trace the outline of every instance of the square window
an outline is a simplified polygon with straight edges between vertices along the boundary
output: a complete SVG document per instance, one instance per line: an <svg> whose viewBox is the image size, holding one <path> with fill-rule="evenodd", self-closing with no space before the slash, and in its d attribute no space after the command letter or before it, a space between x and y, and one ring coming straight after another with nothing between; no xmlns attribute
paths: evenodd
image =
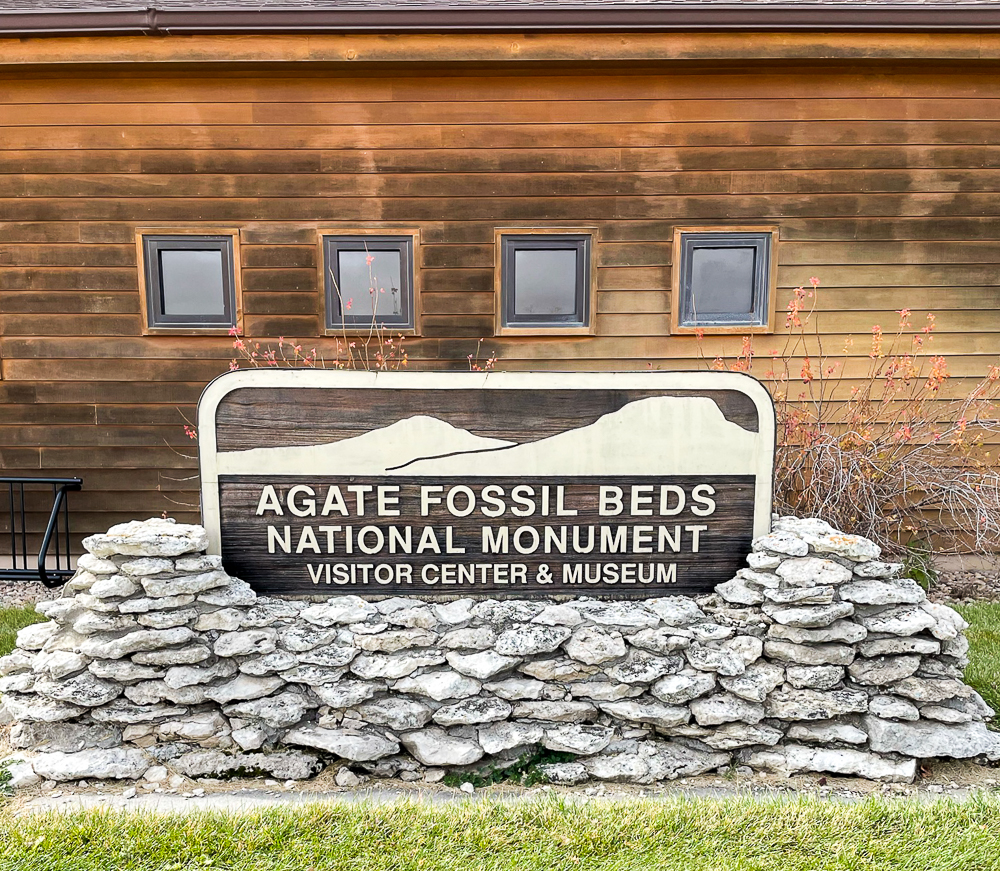
<svg viewBox="0 0 1000 871"><path fill-rule="evenodd" d="M365 330L375 326L401 330L413 330L415 325L414 276L414 236L362 236L323 236L324 266L327 329Z"/></svg>
<svg viewBox="0 0 1000 871"><path fill-rule="evenodd" d="M674 327L679 331L709 330L730 331L737 330L764 331L768 329L773 292L773 256L776 231L768 230L738 231L677 230L675 234L674 262L677 275L674 285L673 315Z"/></svg>
<svg viewBox="0 0 1000 871"><path fill-rule="evenodd" d="M236 278L234 260L234 235L141 235L146 316L148 329L194 329L229 330L237 325Z"/></svg>
<svg viewBox="0 0 1000 871"><path fill-rule="evenodd" d="M591 234L538 233L521 235L499 234L500 292L498 327L501 332L508 329L553 332L570 330L589 332L593 319L591 308Z"/></svg>

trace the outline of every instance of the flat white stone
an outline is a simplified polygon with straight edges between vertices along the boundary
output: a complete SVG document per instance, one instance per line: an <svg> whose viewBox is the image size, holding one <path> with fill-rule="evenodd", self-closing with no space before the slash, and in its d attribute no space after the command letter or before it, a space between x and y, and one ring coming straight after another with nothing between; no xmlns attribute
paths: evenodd
<svg viewBox="0 0 1000 871"><path fill-rule="evenodd" d="M34 690L37 694L66 703L87 707L94 707L103 705L122 694L122 688L117 682L102 680L87 671L78 675L60 680L42 679L35 683Z"/></svg>
<svg viewBox="0 0 1000 871"><path fill-rule="evenodd" d="M100 633L113 633L140 629L137 619L129 615L114 615L110 613L95 613L91 611L85 611L74 620L72 627L73 631L82 635L94 635Z"/></svg>
<svg viewBox="0 0 1000 871"><path fill-rule="evenodd" d="M779 530L753 540L752 547L755 552L764 551L783 556L804 557L808 552L808 545L795 535Z"/></svg>
<svg viewBox="0 0 1000 871"><path fill-rule="evenodd" d="M654 684L650 691L654 697L666 703L680 705L688 702L713 690L716 686L716 677L712 674L695 672L672 675L664 678Z"/></svg>
<svg viewBox="0 0 1000 871"><path fill-rule="evenodd" d="M854 570L855 575L860 578L871 579L893 578L903 571L904 567L903 563L890 563L879 561L870 561L856 566Z"/></svg>
<svg viewBox="0 0 1000 871"><path fill-rule="evenodd" d="M415 700L390 696L357 706L357 715L367 723L386 726L395 731L406 731L423 728L429 723L434 712L430 706Z"/></svg>
<svg viewBox="0 0 1000 871"><path fill-rule="evenodd" d="M522 661L519 657L512 657L502 656L492 651L487 650L476 653L466 654L451 652L446 655L447 662L456 671L467 676L481 680L485 680L511 668Z"/></svg>
<svg viewBox="0 0 1000 871"><path fill-rule="evenodd" d="M238 670L236 664L227 660L219 660L211 665L202 667L190 666L176 666L167 670L163 679L168 687L177 688L209 683L214 680L231 676Z"/></svg>
<svg viewBox="0 0 1000 871"><path fill-rule="evenodd" d="M274 728L287 728L300 722L308 710L315 707L315 703L310 701L300 692L286 691L270 696L227 706L225 712L227 716L259 720Z"/></svg>
<svg viewBox="0 0 1000 871"><path fill-rule="evenodd" d="M731 603L751 606L761 604L764 600L764 594L758 589L751 586L742 578L737 577L729 581L717 585L715 590L722 598Z"/></svg>
<svg viewBox="0 0 1000 871"><path fill-rule="evenodd" d="M733 722L725 724L713 729L699 740L716 750L731 750L755 746L772 746L778 743L783 736L781 731L762 723L754 725L740 722Z"/></svg>
<svg viewBox="0 0 1000 871"><path fill-rule="evenodd" d="M34 786L41 782L41 778L34 772L30 760L20 755L10 755L0 761L0 770L6 771L7 777L6 787L15 790Z"/></svg>
<svg viewBox="0 0 1000 871"><path fill-rule="evenodd" d="M729 650L704 646L699 644L693 644L684 651L684 655L692 667L700 671L716 672L721 675L730 676L741 674L746 670L746 664L742 658Z"/></svg>
<svg viewBox="0 0 1000 871"><path fill-rule="evenodd" d="M450 670L445 670L423 674L415 677L405 677L395 682L392 687L396 692L407 693L429 697L437 701L466 698L478 694L482 688L481 682Z"/></svg>
<svg viewBox="0 0 1000 871"><path fill-rule="evenodd" d="M520 702L514 707L513 716L520 719L533 719L554 722L579 722L594 718L599 711L596 706L587 702L579 701L543 701L526 701Z"/></svg>
<svg viewBox="0 0 1000 871"><path fill-rule="evenodd" d="M543 681L526 678L511 677L500 681L491 682L484 684L484 688L487 692L507 700L536 700L540 698L546 685Z"/></svg>
<svg viewBox="0 0 1000 871"><path fill-rule="evenodd" d="M255 699L268 695L284 685L285 681L279 677L273 676L256 677L249 675L241 674L235 678L221 685L208 688L205 692L206 696L216 702L222 704L235 701Z"/></svg>
<svg viewBox="0 0 1000 871"><path fill-rule="evenodd" d="M565 644L566 653L573 659L593 665L624 657L626 652L626 644L621 634L615 630L606 630L596 626L583 626L575 631Z"/></svg>
<svg viewBox="0 0 1000 871"><path fill-rule="evenodd" d="M670 705L658 701L646 700L623 700L599 703L599 709L615 719L635 723L643 723L666 728L682 725L688 721L690 713L686 706Z"/></svg>
<svg viewBox="0 0 1000 871"><path fill-rule="evenodd" d="M968 622L964 620L958 612L946 605L925 601L920 607L936 620L930 629L932 635L941 640L953 640L963 633L969 626Z"/></svg>
<svg viewBox="0 0 1000 871"><path fill-rule="evenodd" d="M571 635L571 629L561 626L548 626L533 624L523 624L514 627L500 634L495 645L495 651L501 655L518 657L553 652L563 644Z"/></svg>
<svg viewBox="0 0 1000 871"><path fill-rule="evenodd" d="M450 735L442 729L435 727L407 733L401 739L403 746L423 765L447 767L469 765L481 759L484 754L483 748L475 741Z"/></svg>
<svg viewBox="0 0 1000 871"><path fill-rule="evenodd" d="M920 759L935 758L969 758L994 752L1000 742L996 733L989 732L984 722L977 722L955 725L927 721L911 722L891 722L869 715L864 721L864 726L869 736L871 749L881 753L898 753Z"/></svg>
<svg viewBox="0 0 1000 871"><path fill-rule="evenodd" d="M111 748L113 749L91 749L73 753L63 753L57 752L38 755L32 761L32 767L36 774L44 779L60 782L84 779L139 779L151 764L151 758L140 749Z"/></svg>
<svg viewBox="0 0 1000 871"><path fill-rule="evenodd" d="M160 558L146 557L125 561L120 565L120 570L123 574L135 577L149 576L174 571L175 566L172 560ZM93 595L97 595L91 591Z"/></svg>
<svg viewBox="0 0 1000 871"><path fill-rule="evenodd" d="M691 712L699 726L709 726L738 721L754 725L764 718L764 707L760 703L747 700L728 693L720 693L709 697L696 699L690 703Z"/></svg>
<svg viewBox="0 0 1000 871"><path fill-rule="evenodd" d="M325 704L335 709L351 708L371 698L381 689L382 685L375 683L345 680L337 683L311 686L311 691Z"/></svg>
<svg viewBox="0 0 1000 871"><path fill-rule="evenodd" d="M901 637L895 636L891 637L867 640L858 645L858 649L862 656L871 657L900 654L916 654L931 656L942 652L942 646L941 642L931 639L919 637Z"/></svg>
<svg viewBox="0 0 1000 871"><path fill-rule="evenodd" d="M692 640L684 634L689 631L685 628L661 627L654 629L644 629L627 637L628 642L633 646L656 653L666 653L683 650L690 646Z"/></svg>
<svg viewBox="0 0 1000 871"><path fill-rule="evenodd" d="M493 755L509 749L537 744L541 741L544 731L542 725L506 722L498 722L482 726L478 731L478 742L486 754Z"/></svg>
<svg viewBox="0 0 1000 871"><path fill-rule="evenodd" d="M825 627L809 629L787 626L777 623L771 625L768 630L768 638L787 641L797 644L835 643L854 644L866 638L868 631L863 627L852 621L844 620L838 620Z"/></svg>
<svg viewBox="0 0 1000 871"><path fill-rule="evenodd" d="M13 717L15 722L33 722L52 723L72 719L85 712L86 708L81 706L54 699L32 695L23 695L10 693L4 695L4 705Z"/></svg>
<svg viewBox="0 0 1000 871"><path fill-rule="evenodd" d="M328 667L333 668L345 666L357 658L360 652L358 648L352 645L339 645L329 644L298 655L301 663ZM433 658L435 662L442 661L440 656L428 654L411 654L414 658L421 659Z"/></svg>
<svg viewBox="0 0 1000 871"><path fill-rule="evenodd" d="M135 663L129 660L94 660L88 667L91 673L98 677L121 683L128 683L143 680L152 680L161 678L166 674L163 670L152 667Z"/></svg>
<svg viewBox="0 0 1000 871"><path fill-rule="evenodd" d="M178 572L193 573L199 573L222 568L222 561L219 555L200 554L198 555L182 556L175 560L175 567Z"/></svg>
<svg viewBox="0 0 1000 871"><path fill-rule="evenodd" d="M902 636L915 635L934 626L937 622L935 617L922 608L913 606L898 606L887 608L875 614L859 615L856 619L872 633L887 634Z"/></svg>
<svg viewBox="0 0 1000 871"><path fill-rule="evenodd" d="M217 745L225 739L230 733L230 728L224 717L216 711L210 711L192 714L183 718L173 719L157 727L157 737L163 742L184 741L190 741L200 743L204 746Z"/></svg>
<svg viewBox="0 0 1000 871"><path fill-rule="evenodd" d="M190 625L198 616L198 612L193 608L178 609L163 611L153 611L141 614L136 618L139 625L156 629L164 629Z"/></svg>
<svg viewBox="0 0 1000 871"><path fill-rule="evenodd" d="M644 758L632 753L619 753L617 754L595 756L586 759L583 764L586 771L593 778L612 782L645 783L651 781L648 764Z"/></svg>
<svg viewBox="0 0 1000 871"><path fill-rule="evenodd" d="M852 577L851 571L833 560L816 557L801 558L785 560L775 571L784 583L796 587L835 586L848 582Z"/></svg>
<svg viewBox="0 0 1000 871"><path fill-rule="evenodd" d="M650 684L667 675L679 672L684 666L684 658L679 654L670 654L666 656L658 656L645 651L633 649L629 653L625 660L607 670L608 677L611 681L628 684Z"/></svg>
<svg viewBox="0 0 1000 871"><path fill-rule="evenodd" d="M83 547L95 556L103 558L115 555L165 557L172 557L204 550L208 548L208 536L203 527L181 524L158 518L152 518L145 521L134 521L114 526L105 534L91 536L83 540Z"/></svg>
<svg viewBox="0 0 1000 871"><path fill-rule="evenodd" d="M891 782L912 782L916 773L916 762L912 759L896 761L867 752L846 748L817 748L792 744L756 752L750 757L749 764L752 768L777 771L789 775L802 772L818 772L847 775L856 775L870 779Z"/></svg>
<svg viewBox="0 0 1000 871"><path fill-rule="evenodd" d="M278 636L276 631L270 628L231 632L226 632L220 635L214 644L213 649L216 655L222 657L249 656L261 656L273 652L276 648Z"/></svg>
<svg viewBox="0 0 1000 871"><path fill-rule="evenodd" d="M309 606L300 613L300 617L310 623L325 628L363 621L377 613L375 606L356 596L345 596L332 599L328 603Z"/></svg>
<svg viewBox="0 0 1000 871"><path fill-rule="evenodd" d="M202 644L190 644L183 647L149 651L142 651L132 655L132 662L141 664L156 666L165 666L197 663L206 659L211 655L211 651Z"/></svg>
<svg viewBox="0 0 1000 871"><path fill-rule="evenodd" d="M805 688L823 690L832 689L837 686L843 681L845 674L844 666L826 665L820 665L810 666L789 664L786 668L786 679L793 688Z"/></svg>
<svg viewBox="0 0 1000 871"><path fill-rule="evenodd" d="M858 684L877 686L884 686L911 676L920 668L921 658L916 655L884 656L872 658L858 658L848 668L851 678Z"/></svg>
<svg viewBox="0 0 1000 871"><path fill-rule="evenodd" d="M76 673L87 667L91 660L82 654L67 650L58 650L50 652L46 651L39 652L32 663L32 670L36 673L46 675L52 679L59 680Z"/></svg>
<svg viewBox="0 0 1000 871"><path fill-rule="evenodd" d="M49 640L53 638L59 630L59 626L54 622L47 622L28 625L17 632L15 644L18 649L34 651L41 650Z"/></svg>
<svg viewBox="0 0 1000 871"><path fill-rule="evenodd" d="M578 610L568 605L562 604L552 604L547 606L539 614L532 618L531 622L547 625L558 625L572 627L578 626L584 619Z"/></svg>
<svg viewBox="0 0 1000 871"><path fill-rule="evenodd" d="M586 679L599 673L600 668L596 666L585 665L569 658L554 659L530 661L521 666L520 670L526 674L543 681L569 682Z"/></svg>
<svg viewBox="0 0 1000 871"><path fill-rule="evenodd" d="M144 597L131 599L118 603L117 610L123 614L133 614L144 613L156 610L165 610L186 607L194 603L195 597L190 594L180 594L158 598Z"/></svg>
<svg viewBox="0 0 1000 871"><path fill-rule="evenodd" d="M842 618L848 617L854 614L854 606L847 602L838 602L826 605L794 607L787 607L766 603L762 606L765 613L778 623L797 628L817 628L827 626Z"/></svg>
<svg viewBox="0 0 1000 871"><path fill-rule="evenodd" d="M377 760L398 752L400 744L381 735L345 729L324 729L313 725L288 731L282 738L283 743L316 748L348 760L357 762Z"/></svg>
<svg viewBox="0 0 1000 871"><path fill-rule="evenodd" d="M544 747L550 750L588 756L598 753L606 748L610 743L614 734L613 728L593 725L563 725L546 729L541 742Z"/></svg>
<svg viewBox="0 0 1000 871"><path fill-rule="evenodd" d="M644 604L646 610L652 612L667 626L683 628L699 623L708 621L707 617L695 601L689 598L672 596L646 600Z"/></svg>
<svg viewBox="0 0 1000 871"><path fill-rule="evenodd" d="M77 559L77 567L79 571L92 573L96 575L105 574L114 574L118 572L118 567L116 563L110 560L100 558L88 553L84 553Z"/></svg>
<svg viewBox="0 0 1000 871"><path fill-rule="evenodd" d="M774 691L767 699L764 705L767 717L794 721L813 720L829 720L844 714L865 712L868 708L868 695L863 692L843 689L827 691L788 688Z"/></svg>
<svg viewBox="0 0 1000 871"><path fill-rule="evenodd" d="M853 725L834 721L820 721L816 722L794 723L789 727L787 736L790 740L810 743L827 744L838 742L858 745L865 744L868 739L867 733Z"/></svg>
<svg viewBox="0 0 1000 871"><path fill-rule="evenodd" d="M919 719L920 713L916 706L904 699L895 696L877 695L872 698L869 703L869 709L870 713L882 719L896 719L910 721L915 721Z"/></svg>
<svg viewBox="0 0 1000 871"><path fill-rule="evenodd" d="M784 679L784 669L774 664L764 661L760 661L749 665L743 674L736 676L721 676L720 681L723 688L735 695L750 701L763 702L769 693L782 683Z"/></svg>
<svg viewBox="0 0 1000 871"><path fill-rule="evenodd" d="M790 642L767 640L764 644L764 655L771 659L792 664L807 665L848 665L854 660L855 652L853 648L846 645L836 644L795 644Z"/></svg>
<svg viewBox="0 0 1000 871"><path fill-rule="evenodd" d="M240 628L243 617L243 612L235 608L223 608L216 611L200 615L194 625L194 629L201 632L214 630L230 632Z"/></svg>
<svg viewBox="0 0 1000 871"><path fill-rule="evenodd" d="M244 673L259 676L286 671L295 667L300 662L296 655L283 650L276 650L262 656L244 660L239 663L239 670Z"/></svg>
<svg viewBox="0 0 1000 871"><path fill-rule="evenodd" d="M147 596L152 598L171 597L182 595L194 595L214 588L228 586L231 580L221 569L196 575L185 575L167 578L159 577L141 577L141 584Z"/></svg>
<svg viewBox="0 0 1000 871"><path fill-rule="evenodd" d="M421 668L443 664L445 660L445 655L432 651L421 653L380 654L364 654L355 658L350 667L353 673L364 679L394 679L406 677Z"/></svg>
<svg viewBox="0 0 1000 871"><path fill-rule="evenodd" d="M439 646L448 649L463 649L482 650L491 648L496 644L497 634L489 627L470 627L450 631L440 638Z"/></svg>
<svg viewBox="0 0 1000 871"><path fill-rule="evenodd" d="M439 622L451 626L466 623L472 619L472 609L475 604L475 600L470 598L464 598L450 602L437 604L433 606L434 615Z"/></svg>
<svg viewBox="0 0 1000 871"><path fill-rule="evenodd" d="M80 645L80 652L93 658L116 659L132 654L185 644L196 637L191 630L185 627L177 627L171 629L161 630L145 629L132 632L118 638L103 640L99 638L88 638Z"/></svg>
<svg viewBox="0 0 1000 871"><path fill-rule="evenodd" d="M360 649L367 651L391 653L414 648L425 648L436 644L439 636L435 633L427 630L416 628L384 631L377 634L356 636L355 643Z"/></svg>
<svg viewBox="0 0 1000 871"><path fill-rule="evenodd" d="M861 580L846 584L838 590L842 599L858 604L871 605L915 604L926 600L926 593L915 581L908 579L899 579L891 581L871 580Z"/></svg>
<svg viewBox="0 0 1000 871"><path fill-rule="evenodd" d="M441 707L433 713L433 720L443 726L474 725L504 720L511 715L512 707L508 702L497 698L485 697L479 697L468 699Z"/></svg>

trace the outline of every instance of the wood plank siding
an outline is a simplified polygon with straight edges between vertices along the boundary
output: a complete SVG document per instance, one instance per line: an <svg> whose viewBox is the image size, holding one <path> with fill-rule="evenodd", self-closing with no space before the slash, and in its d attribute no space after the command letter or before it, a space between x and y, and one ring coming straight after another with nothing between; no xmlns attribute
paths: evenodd
<svg viewBox="0 0 1000 871"><path fill-rule="evenodd" d="M778 334L757 337L760 352L782 345L783 311L792 289L817 275L823 284L820 323L828 348L845 347L848 380L864 374L871 324L894 325L900 308L937 313L936 351L951 357L949 392L959 391L996 361L1000 340L1000 81L993 66L934 59L916 66L722 60L689 67L442 67L253 69L199 68L17 67L33 63L30 39L0 66L0 461L4 474L82 476L85 490L72 498L75 530L85 535L121 521L166 512L186 522L198 520L195 445L182 430L206 382L229 368L233 340L224 336L143 336L135 231L142 227L239 228L245 338L264 344L284 335L333 357L323 323L317 228L420 229L421 335L406 341L413 369L463 369L483 337L482 356L497 352L499 369L624 370L705 366L699 356L738 350L739 337L670 336L671 243L675 226L778 226ZM494 234L497 227L596 227L596 336L494 338ZM54 40L34 62L56 63ZM169 40L138 40L160 53ZM927 44L909 35L915 53ZM945 46L968 46L944 35Z"/></svg>

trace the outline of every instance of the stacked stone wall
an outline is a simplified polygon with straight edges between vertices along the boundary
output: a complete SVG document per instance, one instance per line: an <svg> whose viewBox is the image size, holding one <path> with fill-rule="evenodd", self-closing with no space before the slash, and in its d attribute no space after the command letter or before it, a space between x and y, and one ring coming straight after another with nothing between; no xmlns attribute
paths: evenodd
<svg viewBox="0 0 1000 871"><path fill-rule="evenodd" d="M967 660L966 623L953 609L928 602L923 590L865 539L840 533L821 521L784 518L754 544L748 567L709 596L666 596L641 600L456 598L450 601L340 595L313 602L260 597L244 582L226 575L217 557L207 555L204 529L158 520L125 524L85 541L88 552L60 597L37 606L49 620L20 631L15 651L0 660L0 692L12 723L10 742L22 753L22 779L141 778L151 767L192 777L257 772L284 779L309 778L331 762L346 763L359 772L414 780L441 776L441 770L504 766L540 748L567 755L539 769L554 783L592 779L646 783L747 765L758 770L831 773L910 782L920 759L997 757L1000 746L985 724L994 712L961 680Z"/></svg>

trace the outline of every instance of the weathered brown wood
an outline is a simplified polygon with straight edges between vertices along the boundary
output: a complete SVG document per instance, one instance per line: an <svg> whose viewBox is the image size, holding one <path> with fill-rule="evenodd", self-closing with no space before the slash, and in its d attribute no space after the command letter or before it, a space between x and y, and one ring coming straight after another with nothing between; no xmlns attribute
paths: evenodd
<svg viewBox="0 0 1000 871"><path fill-rule="evenodd" d="M316 229L420 229L423 336L405 341L411 369L469 369L468 355L499 355L499 368L589 370L701 368L716 355L737 352L741 340L668 336L673 227L773 223L780 227L778 321L795 285L820 277L819 321L827 350L855 341L844 356L845 388L859 384L867 367L871 325L892 329L901 307L938 313L934 352L948 355L953 376L940 395L958 396L995 360L999 330L996 277L1000 262L999 80L995 67L936 65L925 57L973 44L967 37L935 44L914 36L878 51L890 53L904 45L925 58L923 67L835 67L812 60L785 67L729 62L727 68L594 69L401 72L355 67L278 75L260 71L108 74L83 69L34 77L21 68L0 78L0 463L7 469L84 475L87 533L140 513L193 512L164 498L193 503L194 482L160 480L194 475L193 448L182 429L204 382L227 370L235 354L230 337L141 336L134 230L152 225L231 226L240 230L247 337L268 347L282 334L333 359L336 340L323 336ZM497 227L550 228L561 225L595 227L597 337L493 338L493 236ZM677 36L659 44L718 53L739 41ZM593 52L619 51L592 39L541 41ZM840 57L872 36L824 41ZM780 322L776 334L754 341L761 355L785 342ZM80 57L85 48L63 43L59 63ZM409 47L430 52L435 41L424 37ZM121 492L146 500L120 503ZM796 36L788 46L817 45ZM490 41L469 41L480 52Z"/></svg>

